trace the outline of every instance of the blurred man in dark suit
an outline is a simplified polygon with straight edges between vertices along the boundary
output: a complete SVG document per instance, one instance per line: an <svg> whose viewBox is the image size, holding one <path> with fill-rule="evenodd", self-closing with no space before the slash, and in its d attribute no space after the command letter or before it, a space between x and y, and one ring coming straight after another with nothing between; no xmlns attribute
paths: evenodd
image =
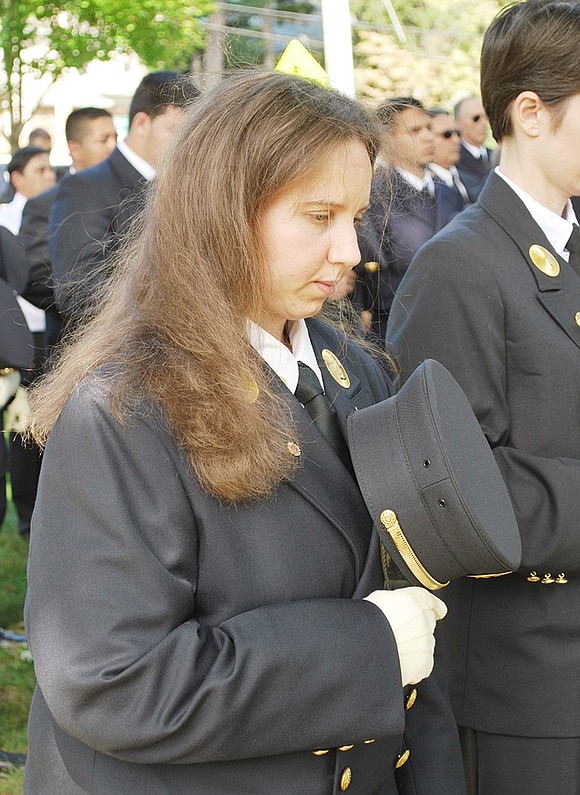
<svg viewBox="0 0 580 795"><path fill-rule="evenodd" d="M471 201L475 201L488 175L492 169L491 150L484 145L489 131L488 119L481 101L478 97L469 96L456 103L454 110L455 120L461 136L460 158L457 166L463 181L469 190Z"/></svg>
<svg viewBox="0 0 580 795"><path fill-rule="evenodd" d="M457 168L460 157L460 132L452 116L440 108L433 108L428 111L431 122L431 128L434 138L434 148L433 159L428 166L435 181L439 180L457 193L463 206L473 201L466 186L462 180Z"/></svg>
<svg viewBox="0 0 580 795"><path fill-rule="evenodd" d="M15 235L19 233L24 206L29 199L47 190L55 184L55 174L50 164L48 152L42 148L29 146L16 150L6 168L15 192L12 201L6 204L0 205L0 225L5 226Z"/></svg>
<svg viewBox="0 0 580 795"><path fill-rule="evenodd" d="M412 97L390 99L378 108L377 115L385 131L383 161L378 167L373 180L370 206L358 228L358 237L362 260L357 267L358 277L354 300L361 313L363 324L375 341L384 344L388 314L398 285L417 250L462 209L463 203L456 191L439 180L436 185L428 167L433 158L434 142L430 119L421 103Z"/></svg>
<svg viewBox="0 0 580 795"><path fill-rule="evenodd" d="M138 86L130 106L128 135L102 163L72 176L60 183L50 220L49 250L54 272L56 301L66 320L77 324L95 308L95 290L106 280L111 259L130 223L143 204L147 183L155 176L157 163L183 111L200 94L189 78L172 71L163 71L146 75Z"/></svg>
<svg viewBox="0 0 580 795"><path fill-rule="evenodd" d="M58 184L51 189L29 200L24 207L19 237L24 246L28 270L28 283L23 294L30 302L46 311L46 346L50 349L59 339L62 320L55 303L52 276L52 268L48 248L49 228L49 216L59 188ZM112 152L116 145L117 135L111 114L103 108L86 107L73 110L67 119L65 130L71 161L71 167L67 176L100 163Z"/></svg>

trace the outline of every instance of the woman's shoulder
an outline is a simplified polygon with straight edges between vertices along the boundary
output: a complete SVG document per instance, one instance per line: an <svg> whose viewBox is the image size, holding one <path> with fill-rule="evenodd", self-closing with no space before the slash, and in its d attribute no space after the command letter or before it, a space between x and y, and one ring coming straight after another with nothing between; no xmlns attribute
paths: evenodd
<svg viewBox="0 0 580 795"><path fill-rule="evenodd" d="M103 421L121 425L134 424L140 420L159 430L166 430L166 424L163 412L158 403L143 391L133 386L127 386L120 369L110 362L100 366L88 374L72 391L65 405L61 416L69 422L85 422L100 417Z"/></svg>

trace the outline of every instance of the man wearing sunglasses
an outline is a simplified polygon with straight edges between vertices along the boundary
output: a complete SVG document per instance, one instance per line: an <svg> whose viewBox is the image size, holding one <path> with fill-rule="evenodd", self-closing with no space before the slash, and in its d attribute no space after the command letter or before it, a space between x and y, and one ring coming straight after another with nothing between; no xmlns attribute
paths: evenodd
<svg viewBox="0 0 580 795"><path fill-rule="evenodd" d="M488 119L480 99L474 96L469 96L459 101L454 108L455 123L461 134L460 156L458 164L458 169L465 184L469 186L472 202L476 199L488 175L492 169L491 156L493 152L484 145L488 134Z"/></svg>
<svg viewBox="0 0 580 795"><path fill-rule="evenodd" d="M429 167L434 180L440 181L449 187L457 196L462 208L476 199L470 194L469 189L462 180L457 168L457 164L460 157L460 132L452 116L441 108L431 108L428 112L431 122L431 130L433 134L434 155Z"/></svg>

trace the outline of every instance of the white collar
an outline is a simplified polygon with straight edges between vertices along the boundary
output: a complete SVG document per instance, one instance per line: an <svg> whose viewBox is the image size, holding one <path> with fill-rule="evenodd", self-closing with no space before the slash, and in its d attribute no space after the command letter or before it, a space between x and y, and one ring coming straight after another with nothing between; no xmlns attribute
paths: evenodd
<svg viewBox="0 0 580 795"><path fill-rule="evenodd" d="M447 185L450 187L454 186L453 172L449 169L443 167L435 163L430 163L429 167L432 173Z"/></svg>
<svg viewBox="0 0 580 795"><path fill-rule="evenodd" d="M316 374L323 387L323 382L321 373L308 332L306 324L304 320L295 321L289 325L289 334L291 350L270 334L252 321L247 320L247 336L252 346L280 378L291 392L295 392L298 382L298 360L308 365Z"/></svg>
<svg viewBox="0 0 580 795"><path fill-rule="evenodd" d="M18 235L21 225L23 210L28 199L20 193L16 192L13 198L10 202L0 206L0 225L4 226L10 230L14 235Z"/></svg>
<svg viewBox="0 0 580 795"><path fill-rule="evenodd" d="M125 140L118 142L117 147L120 152L143 177L149 181L151 181L156 175L156 171L154 167L131 149Z"/></svg>
<svg viewBox="0 0 580 795"><path fill-rule="evenodd" d="M428 189L432 197L434 194L434 185L433 180L428 168L426 168L422 179L418 177L414 174L402 168L396 167L396 170L404 180L419 192L426 188Z"/></svg>
<svg viewBox="0 0 580 795"><path fill-rule="evenodd" d="M489 155L485 146L478 147L469 143L463 139L460 140L465 149L477 159L483 158L487 160Z"/></svg>
<svg viewBox="0 0 580 795"><path fill-rule="evenodd" d="M572 224L578 222L570 200L566 204L563 217L547 208L531 196L515 183L507 177L496 166L495 173L505 181L521 200L534 220L542 230L555 251L567 261L569 260L569 254L565 248L572 231Z"/></svg>

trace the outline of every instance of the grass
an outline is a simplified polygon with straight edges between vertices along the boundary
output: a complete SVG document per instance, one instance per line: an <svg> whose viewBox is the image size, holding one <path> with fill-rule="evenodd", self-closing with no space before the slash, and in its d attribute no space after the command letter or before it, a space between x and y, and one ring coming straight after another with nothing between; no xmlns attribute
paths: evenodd
<svg viewBox="0 0 580 795"><path fill-rule="evenodd" d="M20 656L28 649L25 644L0 641L0 749L12 753L26 753L27 747L26 729L29 705L35 683L33 664ZM0 533L0 626L11 630L23 632L23 608L26 589L26 566L28 551L28 542L17 534L13 503L9 501L8 511ZM0 795L22 795L23 770L17 768L9 771L0 771Z"/></svg>

